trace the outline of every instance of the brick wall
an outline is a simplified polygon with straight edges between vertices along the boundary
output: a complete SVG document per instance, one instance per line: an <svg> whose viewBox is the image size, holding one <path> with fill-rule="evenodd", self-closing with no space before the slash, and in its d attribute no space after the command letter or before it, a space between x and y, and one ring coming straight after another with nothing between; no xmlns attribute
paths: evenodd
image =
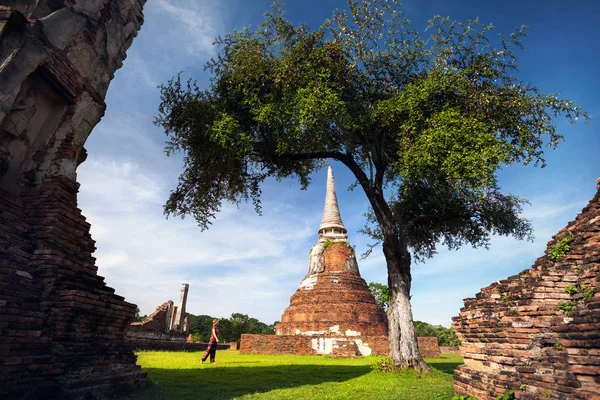
<svg viewBox="0 0 600 400"><path fill-rule="evenodd" d="M136 306L124 301L123 297L114 294L114 289L106 286L102 277L98 276L92 253L95 248L89 233L89 225L76 206L76 185L67 178L54 178L18 196L0 191L0 291L2 295L0 305L0 397L15 397L23 393L49 398L86 393L90 386L99 392L116 393L129 391L144 384L146 374L136 366L134 354L124 341L125 328L133 318Z"/></svg>
<svg viewBox="0 0 600 400"><path fill-rule="evenodd" d="M146 331L165 332L167 328L167 318L169 310L171 310L173 303L170 299L164 303L160 306L150 315L144 320L139 322L133 322L131 325L130 330L135 332L142 331Z"/></svg>
<svg viewBox="0 0 600 400"><path fill-rule="evenodd" d="M455 353L460 354L460 351L459 346L441 346L439 347L440 353Z"/></svg>
<svg viewBox="0 0 600 400"><path fill-rule="evenodd" d="M0 5L0 207L0 398L77 398L91 394L122 394L143 386L147 376L135 363L136 357L124 340L126 328L133 319L136 306L125 301L98 276L94 256L95 244L89 233L90 227L77 207L76 167L87 157L83 144L105 111L104 96L114 73L122 64L125 54L143 21L142 10L145 0L108 0L98 1L76 0L52 2L44 1L10 1L11 8Z"/></svg>
<svg viewBox="0 0 600 400"><path fill-rule="evenodd" d="M240 351L241 354L285 354L308 355L312 355L316 354L311 345L311 337L298 335L278 336L280 335L251 334L241 334Z"/></svg>
<svg viewBox="0 0 600 400"><path fill-rule="evenodd" d="M173 341L167 340L153 340L131 339L127 341L133 349L137 350L160 351L206 351L208 343L200 342ZM230 350L230 343L220 343L216 345L218 350Z"/></svg>
<svg viewBox="0 0 600 400"><path fill-rule="evenodd" d="M440 349L438 345L438 339L435 337L418 337L418 345L420 354L424 357L435 358L440 356Z"/></svg>
<svg viewBox="0 0 600 400"><path fill-rule="evenodd" d="M466 363L456 368L454 378L456 392L473 395L481 399L494 399L506 390L515 390L518 399L539 399L549 396L555 399L581 400L600 399L600 193L597 194L575 219L556 234L548 244L546 254L535 262L532 268L482 289L476 298L466 299L459 315L453 319L453 326L462 343L459 347ZM550 259L549 253L559 241L566 237L572 237L571 250L560 260Z"/></svg>
<svg viewBox="0 0 600 400"><path fill-rule="evenodd" d="M359 340L364 344L368 345L374 355L388 355L388 339L384 336L338 337L334 335L316 335L312 336L302 335L273 335L251 334L243 334L241 338L240 352L243 354L284 354L307 355L317 355L318 353L313 347L313 339L320 339L332 341L332 355L340 357L345 357L356 356L357 352L354 341ZM419 337L418 341L421 354L425 357L439 357L440 353L436 337Z"/></svg>

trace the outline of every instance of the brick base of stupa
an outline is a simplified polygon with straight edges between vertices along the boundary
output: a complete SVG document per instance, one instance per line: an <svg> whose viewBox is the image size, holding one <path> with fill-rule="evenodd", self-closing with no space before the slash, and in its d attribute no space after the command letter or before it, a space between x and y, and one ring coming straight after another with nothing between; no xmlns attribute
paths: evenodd
<svg viewBox="0 0 600 400"><path fill-rule="evenodd" d="M355 260L354 252L347 242L338 242L325 247L320 259L321 271L306 276L290 299L290 304L285 310L277 327L277 335L333 335L354 337L361 336L386 336L388 332L387 327L387 317L383 309L377 304L364 279L358 274L350 271L346 264Z"/></svg>

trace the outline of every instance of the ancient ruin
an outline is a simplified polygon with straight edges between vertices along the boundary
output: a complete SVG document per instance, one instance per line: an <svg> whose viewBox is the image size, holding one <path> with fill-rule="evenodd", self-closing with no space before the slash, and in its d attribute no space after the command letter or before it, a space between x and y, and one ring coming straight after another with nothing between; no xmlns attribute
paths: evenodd
<svg viewBox="0 0 600 400"><path fill-rule="evenodd" d="M147 317L144 321L132 323L127 331L126 340L136 349L179 350L187 349L188 334L187 317L185 313L187 299L189 288L189 284L182 284L180 298L178 303L175 307L173 300L169 300L157 307L154 313Z"/></svg>
<svg viewBox="0 0 600 400"><path fill-rule="evenodd" d="M458 393L472 395L481 400L493 399L509 390L514 390L517 399L536 399L545 398L579 400L600 400L600 178L595 196L576 218L554 236L548 244L545 255L536 260L532 268L482 289L475 298L466 299L459 315L453 319L453 326L462 342L460 349L466 363L457 368L454 375L455 389Z"/></svg>
<svg viewBox="0 0 600 400"><path fill-rule="evenodd" d="M328 167L326 197L322 221L318 231L318 241L310 251L307 274L291 297L290 304L285 310L276 329L276 335L242 335L241 353L300 354L328 354L347 357L374 354L388 354L387 319L385 312L376 302L365 281L361 278L354 251L347 240L347 231L342 221L338 205L332 169ZM420 348L424 356L433 357L440 356L436 338L434 347L429 338L419 338Z"/></svg>
<svg viewBox="0 0 600 400"><path fill-rule="evenodd" d="M77 207L76 167L86 159L84 142L105 111L104 97L114 73L122 64L126 53L143 21L142 10L145 0L111 0L29 1L7 0L0 7L0 371L0 398L74 398L82 395L123 393L142 386L147 376L135 363L136 357L124 340L125 331L134 316L136 306L126 302L98 276L93 254L95 247L89 232L90 227Z"/></svg>

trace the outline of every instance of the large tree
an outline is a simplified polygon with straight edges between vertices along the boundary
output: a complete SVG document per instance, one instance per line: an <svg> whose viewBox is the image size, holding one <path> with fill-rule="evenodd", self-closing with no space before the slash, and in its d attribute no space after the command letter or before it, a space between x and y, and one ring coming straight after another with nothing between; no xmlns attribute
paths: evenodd
<svg viewBox="0 0 600 400"><path fill-rule="evenodd" d="M297 178L304 189L310 184L310 176L330 158L343 163L353 174L369 200L371 221L365 232L381 242L387 264L389 293L389 352L395 366L427 368L418 351L410 304L411 256L420 260L432 256L440 244L454 249L462 245L487 246L491 234L512 235L519 239L530 237L531 225L519 216L523 199L500 191L496 175L498 168L514 163L544 165L544 146L555 147L563 137L555 131L554 118L563 114L570 122L585 114L576 105L553 94L543 94L535 87L518 79L516 50L521 49L523 27L506 37L492 37L492 26L473 21L459 23L437 16L431 19L426 40L412 27L395 0L348 1L348 11L337 11L317 29L291 23L286 20L278 1L256 29L245 28L217 38L218 55L205 66L212 76L209 87L201 90L194 81L182 82L178 76L161 86L162 101L156 121L168 134L167 154L183 151L185 167L164 208L167 215L192 215L202 228L207 228L225 201L238 202L251 200L260 212L261 183L268 178Z"/></svg>

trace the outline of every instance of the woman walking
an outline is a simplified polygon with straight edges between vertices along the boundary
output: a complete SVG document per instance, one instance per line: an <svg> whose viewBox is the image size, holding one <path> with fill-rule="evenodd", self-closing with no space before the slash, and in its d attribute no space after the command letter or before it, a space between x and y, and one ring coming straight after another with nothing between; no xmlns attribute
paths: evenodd
<svg viewBox="0 0 600 400"><path fill-rule="evenodd" d="M215 363L215 358L218 340L218 329L219 319L214 319L213 322L211 337L209 341L207 349L202 358L201 363L203 364L208 356L210 355L210 363L213 364Z"/></svg>

